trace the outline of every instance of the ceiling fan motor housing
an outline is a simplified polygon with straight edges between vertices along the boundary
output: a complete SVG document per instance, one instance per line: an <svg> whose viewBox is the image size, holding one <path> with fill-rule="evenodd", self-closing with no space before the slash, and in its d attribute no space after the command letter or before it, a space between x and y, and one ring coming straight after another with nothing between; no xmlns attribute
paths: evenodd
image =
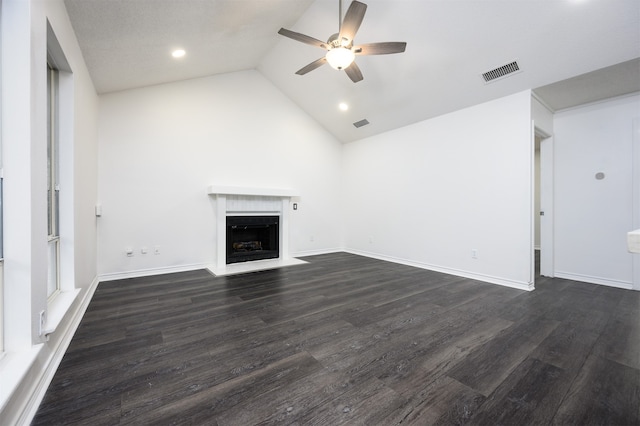
<svg viewBox="0 0 640 426"><path fill-rule="evenodd" d="M340 40L339 35L340 34L336 33L329 37L327 44L332 48L345 47L343 48L351 49L353 46L353 41L348 39L349 38L344 37Z"/></svg>

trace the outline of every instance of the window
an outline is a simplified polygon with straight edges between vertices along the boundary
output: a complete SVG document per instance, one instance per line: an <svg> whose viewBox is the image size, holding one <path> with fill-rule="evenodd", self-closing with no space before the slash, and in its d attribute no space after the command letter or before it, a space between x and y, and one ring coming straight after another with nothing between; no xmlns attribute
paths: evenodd
<svg viewBox="0 0 640 426"><path fill-rule="evenodd" d="M47 78L47 177L48 233L48 273L47 296L50 300L56 296L60 289L60 246L59 223L59 168L58 155L59 151L58 134L58 71L48 63Z"/></svg>

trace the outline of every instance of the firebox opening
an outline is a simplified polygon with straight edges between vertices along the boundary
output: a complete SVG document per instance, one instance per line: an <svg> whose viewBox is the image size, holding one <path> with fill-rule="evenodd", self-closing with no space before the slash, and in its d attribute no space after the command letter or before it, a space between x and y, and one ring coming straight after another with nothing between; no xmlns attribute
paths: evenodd
<svg viewBox="0 0 640 426"><path fill-rule="evenodd" d="M226 221L226 264L267 259L279 258L279 216L227 216Z"/></svg>

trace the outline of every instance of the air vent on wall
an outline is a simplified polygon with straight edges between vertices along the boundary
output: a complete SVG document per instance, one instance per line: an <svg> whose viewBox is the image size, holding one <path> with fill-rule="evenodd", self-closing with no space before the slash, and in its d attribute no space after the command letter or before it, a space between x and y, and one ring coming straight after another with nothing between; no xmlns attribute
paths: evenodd
<svg viewBox="0 0 640 426"><path fill-rule="evenodd" d="M368 120L366 119L364 119L353 123L353 125L357 128L359 128L366 125L370 124Z"/></svg>
<svg viewBox="0 0 640 426"><path fill-rule="evenodd" d="M514 61L491 70L481 74L486 84L521 71L519 66L517 62Z"/></svg>

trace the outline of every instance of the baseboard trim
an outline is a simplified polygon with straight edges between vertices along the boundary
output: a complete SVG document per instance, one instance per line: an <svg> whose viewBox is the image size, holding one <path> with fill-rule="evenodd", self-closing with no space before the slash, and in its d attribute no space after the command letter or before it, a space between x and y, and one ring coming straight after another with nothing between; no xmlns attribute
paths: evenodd
<svg viewBox="0 0 640 426"><path fill-rule="evenodd" d="M124 272L101 274L98 278L100 282L110 281L123 279L136 278L150 276L192 271L202 269L206 269L210 265L204 264L188 264L186 265L176 266L156 268L147 269Z"/></svg>
<svg viewBox="0 0 640 426"><path fill-rule="evenodd" d="M476 280L499 285L525 291L531 291L535 288L533 283L528 283L511 280L467 271L414 261L363 251L350 249L345 249L344 251L349 253L391 262L419 268L453 275Z"/></svg>
<svg viewBox="0 0 640 426"><path fill-rule="evenodd" d="M187 265L176 266L145 269L123 272L99 274L98 279L100 282L104 282L117 280L143 277L173 273L185 272L203 269L212 270L212 264L185 264ZM344 251L342 248L336 248L332 249L303 251L296 252L291 254L291 258L296 258L309 256L326 254Z"/></svg>
<svg viewBox="0 0 640 426"><path fill-rule="evenodd" d="M592 276L579 274L560 271L554 271L554 278L560 278L575 281L618 288L630 290L634 290L632 282L625 281L615 280Z"/></svg>
<svg viewBox="0 0 640 426"><path fill-rule="evenodd" d="M313 250L299 251L292 254L292 257L298 258L303 257L311 256L328 254L346 251L342 248L334 248L332 249L325 249Z"/></svg>
<svg viewBox="0 0 640 426"><path fill-rule="evenodd" d="M23 425L27 425L31 423L59 366L83 317L94 294L99 282L96 276L91 283L77 307L73 312L72 316L65 326L56 330L55 334L61 333L60 338L57 343L43 363L44 369L39 378L30 389L28 400L24 403L24 408L16 424ZM40 353L45 352L41 350Z"/></svg>

